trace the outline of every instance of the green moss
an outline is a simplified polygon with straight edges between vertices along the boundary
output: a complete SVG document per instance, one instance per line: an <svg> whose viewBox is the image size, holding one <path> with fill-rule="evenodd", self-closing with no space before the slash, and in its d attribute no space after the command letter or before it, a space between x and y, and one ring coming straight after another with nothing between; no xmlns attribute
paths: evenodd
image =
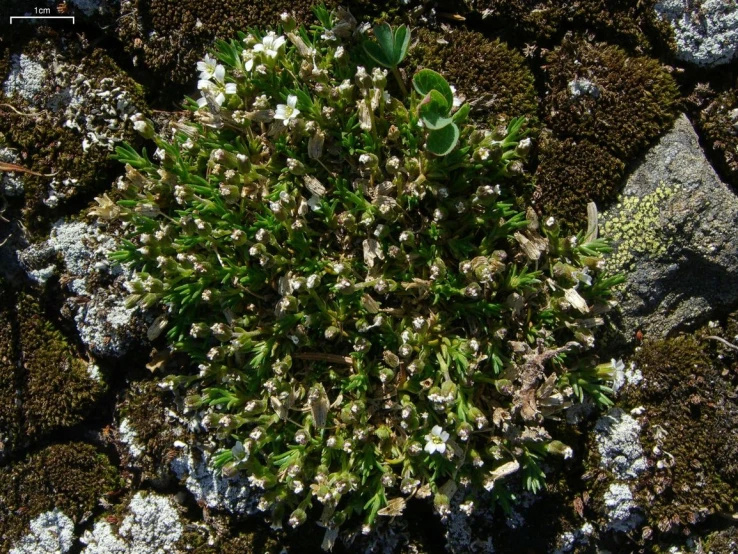
<svg viewBox="0 0 738 554"><path fill-rule="evenodd" d="M702 544L702 551L706 554L720 554L738 551L738 528L734 527L730 527L730 528L714 532L707 537Z"/></svg>
<svg viewBox="0 0 738 554"><path fill-rule="evenodd" d="M128 52L136 57L137 62L156 72L165 82L182 83L192 81L196 64L200 60L216 38L228 39L252 26L278 25L282 12L292 12L300 22L313 21L312 8L314 0L234 0L227 2L216 0L134 0L122 6L122 15L119 20L117 32ZM338 1L330 0L325 3L329 8L337 6Z"/></svg>
<svg viewBox="0 0 738 554"><path fill-rule="evenodd" d="M561 140L547 134L541 137L539 152L540 162L536 172L537 190L535 195L538 206L544 213L552 215L575 228L580 228L586 221L586 204L592 200L600 206L610 200L616 195L624 173L625 163L598 145L586 140L576 141L570 138Z"/></svg>
<svg viewBox="0 0 738 554"><path fill-rule="evenodd" d="M167 456L172 448L172 444L176 439L172 434L168 425L165 412L167 408L164 401L164 396L155 381L131 383L126 393L126 398L120 410L122 419L127 419L131 427L137 433L136 442L143 451L142 457L135 459L135 465L141 468L144 474L144 478L157 478L162 473L166 474L168 470Z"/></svg>
<svg viewBox="0 0 738 554"><path fill-rule="evenodd" d="M50 183L54 182L58 195L68 202L78 196L107 188L114 177L116 166L110 158L110 151L103 146L94 145L86 150L82 147L88 133L65 127L66 116L63 111L56 112L42 105L36 117L24 117L5 109L6 117L0 117L0 132L5 135L8 145L23 153L22 165L42 174L53 174L53 178L23 174L25 194L24 223L32 236L37 238L45 235L51 222L55 220L57 211L47 206L44 201L49 195ZM72 82L79 74L95 86L105 79L113 79L114 85L128 92L128 101L139 110L144 110L145 102L141 86L127 76L103 50L98 49L83 58L80 52L59 47L59 51L64 53L64 59L57 59L51 54L56 46L49 42L34 41L25 47L24 53L45 64L65 62L62 70L66 75L51 79L40 96L50 97L60 92L55 89L55 82ZM95 124L106 125L109 115L92 115L96 111L104 113L103 103L107 101L87 93L84 117L94 118ZM122 141L140 143L140 139L129 124L121 122L118 130L104 132ZM20 97L6 98L0 91L0 102L8 102L21 112L30 112L30 107Z"/></svg>
<svg viewBox="0 0 738 554"><path fill-rule="evenodd" d="M639 258L644 257L653 259L665 255L671 243L664 234L660 222L660 214L666 200L679 190L679 186L669 186L662 183L655 191L642 197L634 196L621 196L602 226L603 236L613 241L617 249L607 260L608 271L613 274L631 271Z"/></svg>
<svg viewBox="0 0 738 554"><path fill-rule="evenodd" d="M551 92L546 97L546 121L559 137L571 137L578 140L586 139L605 148L613 155L625 160L632 158L670 126L674 118L678 91L675 81L653 58L631 56L617 46L593 44L581 39L567 40L546 57L546 82Z"/></svg>
<svg viewBox="0 0 738 554"><path fill-rule="evenodd" d="M488 119L492 125L508 122L512 117L527 116L529 128L536 134L539 124L537 114L537 94L535 90L533 76L522 55L499 40L491 40L477 32L462 30L444 34L426 29L418 29L414 35L414 46L408 55L408 74L412 75L415 70L423 67L433 69L441 73L470 101L478 101L476 116L478 120Z"/></svg>
<svg viewBox="0 0 738 554"><path fill-rule="evenodd" d="M59 509L76 522L95 510L101 497L117 489L120 485L117 472L106 457L98 452L90 445L83 443L71 443L51 446L21 461L0 469L0 535L4 540L0 542L0 552L7 552L14 540L27 533L29 522L40 514L54 508Z"/></svg>
<svg viewBox="0 0 738 554"><path fill-rule="evenodd" d="M695 121L697 127L706 144L715 154L715 161L718 168L734 187L738 187L738 80L733 87L719 92L714 92L706 87L699 86L692 98L696 99L697 107Z"/></svg>
<svg viewBox="0 0 738 554"><path fill-rule="evenodd" d="M710 356L710 347L703 337L716 331L709 329L692 335L654 342L646 342L633 360L645 378L641 385L625 390L624 402L630 406L644 406L649 421L643 432L644 449L651 459L652 465L648 473L638 481L637 502L649 507L647 511L648 524L655 530L665 532L687 527L702 520L708 514L719 512L733 513L738 499L738 407L732 399L734 386L728 372L722 372L723 361ZM658 455L653 452L656 446L664 453Z"/></svg>
<svg viewBox="0 0 738 554"><path fill-rule="evenodd" d="M4 449L12 450L21 435L21 407L18 402L17 392L19 383L18 358L15 346L15 336L13 324L12 304L6 301L7 297L7 290L0 289L0 337L0 451Z"/></svg>
<svg viewBox="0 0 738 554"><path fill-rule="evenodd" d="M54 430L78 424L89 413L104 391L104 385L90 378L87 372L87 362L80 358L58 330L44 317L36 301L29 296L23 295L18 302L17 317L19 328L19 347L22 354L24 432L35 439Z"/></svg>
<svg viewBox="0 0 738 554"><path fill-rule="evenodd" d="M652 46L670 44L673 40L673 34L668 24L657 18L653 7L657 0L581 0L577 2L563 2L557 0L484 0L476 3L477 10L485 15L485 21L492 29L498 29L518 37L522 34L529 40L549 40L571 29L587 29L603 39L618 41L629 47L643 51L650 51Z"/></svg>
<svg viewBox="0 0 738 554"><path fill-rule="evenodd" d="M226 541L221 547L222 554L242 554L253 553L276 554L282 551L282 547L274 538L267 536L267 532L263 531L261 533L257 532L242 533Z"/></svg>

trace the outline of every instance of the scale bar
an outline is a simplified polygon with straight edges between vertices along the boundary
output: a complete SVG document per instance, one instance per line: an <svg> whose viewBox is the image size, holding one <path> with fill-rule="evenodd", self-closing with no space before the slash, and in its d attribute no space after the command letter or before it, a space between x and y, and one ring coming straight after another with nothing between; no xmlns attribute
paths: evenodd
<svg viewBox="0 0 738 554"><path fill-rule="evenodd" d="M73 24L75 24L75 16L10 16L10 24L12 25L14 19L71 19Z"/></svg>

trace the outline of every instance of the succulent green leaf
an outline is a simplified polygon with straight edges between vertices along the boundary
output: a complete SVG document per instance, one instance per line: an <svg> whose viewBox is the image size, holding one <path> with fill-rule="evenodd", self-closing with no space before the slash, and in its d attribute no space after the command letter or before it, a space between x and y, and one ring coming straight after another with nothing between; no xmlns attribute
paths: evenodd
<svg viewBox="0 0 738 554"><path fill-rule="evenodd" d="M416 91L422 95L427 95L432 90L436 90L441 93L446 100L449 106L453 106L453 93L447 81L438 73L429 69L422 69L413 78L413 84Z"/></svg>
<svg viewBox="0 0 738 554"><path fill-rule="evenodd" d="M432 153L439 156L443 156L451 152L458 142L459 136L459 130L456 124L452 123L445 127L435 130L431 130L428 135L426 143L426 148Z"/></svg>
<svg viewBox="0 0 738 554"><path fill-rule="evenodd" d="M383 67L392 68L392 62L391 58L387 56L382 48L375 42L370 41L366 41L363 46L366 53L374 62Z"/></svg>
<svg viewBox="0 0 738 554"><path fill-rule="evenodd" d="M411 33L409 29L404 24L395 31L394 38L394 54L393 61L395 66L399 65L405 58L409 46Z"/></svg>
<svg viewBox="0 0 738 554"><path fill-rule="evenodd" d="M427 128L434 130L443 128L452 123L452 119L448 116L449 107L445 99L441 93L433 89L424 99L418 107L419 114Z"/></svg>
<svg viewBox="0 0 738 554"><path fill-rule="evenodd" d="M471 107L468 103L464 103L452 116L453 122L458 123L463 123L467 118L470 112Z"/></svg>

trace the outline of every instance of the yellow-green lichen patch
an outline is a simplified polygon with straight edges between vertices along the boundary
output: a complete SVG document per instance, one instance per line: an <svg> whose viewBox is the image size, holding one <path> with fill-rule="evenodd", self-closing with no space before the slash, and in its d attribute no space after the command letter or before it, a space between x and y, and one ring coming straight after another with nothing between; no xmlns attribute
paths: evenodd
<svg viewBox="0 0 738 554"><path fill-rule="evenodd" d="M603 147L619 158L626 160L637 154L673 122L679 93L674 79L655 59L633 56L617 46L591 43L582 39L566 39L546 57L546 83L549 90L545 104L546 121L559 137L571 137L577 140L586 139Z"/></svg>
<svg viewBox="0 0 738 554"><path fill-rule="evenodd" d="M535 195L537 203L545 214L552 215L575 228L581 228L586 222L588 202L593 201L599 206L611 200L616 194L624 173L625 164L603 148L586 140L560 139L553 137L550 133L543 134L540 141L539 158L540 162L536 172L537 190Z"/></svg>
<svg viewBox="0 0 738 554"><path fill-rule="evenodd" d="M608 271L613 274L633 270L638 259L645 257L652 259L666 254L672 241L663 228L662 211L667 207L669 199L681 189L678 185L671 186L661 183L654 191L642 197L633 195L620 196L617 203L608 213L602 225L603 236L613 241L617 249L607 260Z"/></svg>
<svg viewBox="0 0 738 554"><path fill-rule="evenodd" d="M99 453L91 445L83 443L69 443L50 446L26 458L0 469L0 538L0 553L7 553L15 539L27 533L29 522L41 513L57 508L76 523L96 509L101 498L119 488L119 481L117 472L105 455Z"/></svg>
<svg viewBox="0 0 738 554"><path fill-rule="evenodd" d="M441 33L425 29L417 29L413 45L408 56L409 74L420 68L428 68L441 72L469 102L475 103L477 119L489 119L492 125L508 122L511 118L523 115L527 118L529 127L535 132L539 125L536 111L538 102L533 76L522 55L499 40L490 40L478 32L458 30L448 33Z"/></svg>
<svg viewBox="0 0 738 554"><path fill-rule="evenodd" d="M22 403L25 434L37 440L41 436L63 427L68 427L81 422L105 391L105 385L88 375L88 362L80 358L61 333L45 318L36 301L28 295L21 295L17 308L17 318L19 329L19 346L22 356Z"/></svg>
<svg viewBox="0 0 738 554"><path fill-rule="evenodd" d="M738 497L738 467L735 460L738 449L738 407L734 398L735 375L726 370L736 362L733 354L718 356L713 343L705 337L717 332L713 329L704 329L692 335L645 343L632 359L643 375L643 380L639 385L626 388L623 397L625 405L643 407L647 420L642 436L645 451L649 458L649 471L638 479L634 492L639 505L646 506L647 523L656 533L680 530L700 522L708 515L718 512L734 513Z"/></svg>

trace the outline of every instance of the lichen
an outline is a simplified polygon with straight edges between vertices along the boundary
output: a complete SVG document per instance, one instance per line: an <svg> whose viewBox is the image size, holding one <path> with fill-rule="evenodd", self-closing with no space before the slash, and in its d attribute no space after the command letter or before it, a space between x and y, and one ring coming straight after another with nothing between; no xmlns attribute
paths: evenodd
<svg viewBox="0 0 738 554"><path fill-rule="evenodd" d="M475 104L473 112L477 120L487 121L493 126L507 122L514 117L525 115L529 129L535 135L539 125L537 114L537 95L534 85L534 78L522 55L499 40L492 40L477 32L464 30L442 33L426 29L419 29L408 57L408 72L425 67L441 72L458 91Z"/></svg>
<svg viewBox="0 0 738 554"><path fill-rule="evenodd" d="M56 508L76 523L97 507L100 498L117 489L119 485L117 473L106 457L98 452L91 445L83 443L68 443L48 447L19 461L0 469L0 535L4 540L0 542L0 552L7 553L13 542L29 532L29 523L39 515Z"/></svg>
<svg viewBox="0 0 738 554"><path fill-rule="evenodd" d="M665 234L661 222L661 213L668 199L679 190L679 186L661 183L653 192L642 197L632 195L620 196L602 226L603 235L612 240L617 250L607 258L608 271L613 274L631 271L640 258L656 259L663 256L667 253L672 242Z"/></svg>

